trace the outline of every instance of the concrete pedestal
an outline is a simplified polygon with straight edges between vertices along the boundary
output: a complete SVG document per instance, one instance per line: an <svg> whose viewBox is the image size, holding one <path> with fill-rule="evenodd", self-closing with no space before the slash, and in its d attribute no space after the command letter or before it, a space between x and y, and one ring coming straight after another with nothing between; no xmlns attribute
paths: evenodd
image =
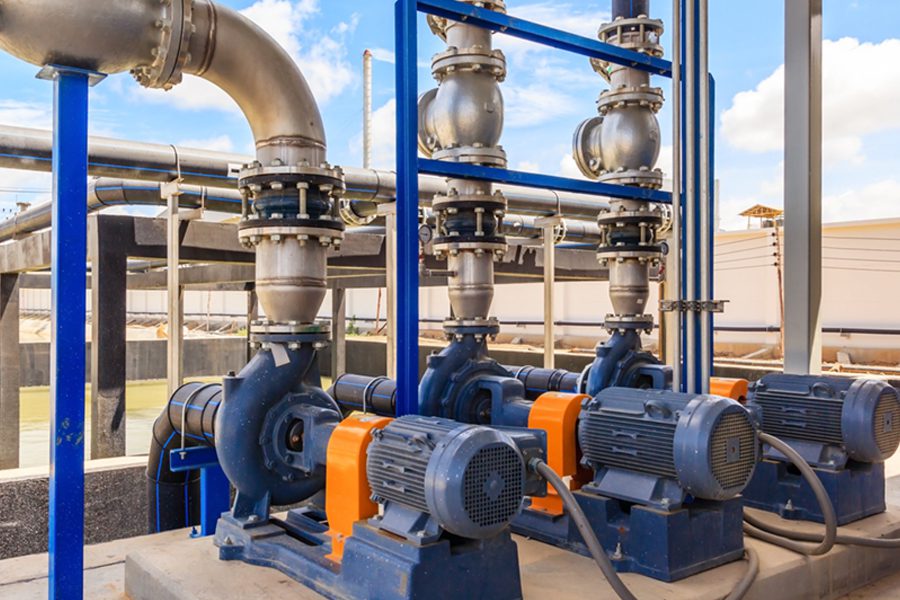
<svg viewBox="0 0 900 600"><path fill-rule="evenodd" d="M220 561L211 539L179 541L168 546L164 552L138 550L128 555L125 572L126 592L132 600L215 600L259 598L292 600L321 598L317 594L273 569L256 567L244 563ZM840 546L824 557L807 558L750 538L747 543L760 554L761 571L746 600L791 600L836 599L900 570L900 551ZM592 560L536 541L517 538L525 599L540 598L615 600L615 596ZM669 584L627 573L622 578L638 598L665 598L669 600L718 600L726 595L743 574L747 563L739 561ZM843 529L848 532L890 537L900 535L900 508L893 509ZM778 521L777 517L757 512L761 517ZM815 525L781 522L816 529Z"/></svg>

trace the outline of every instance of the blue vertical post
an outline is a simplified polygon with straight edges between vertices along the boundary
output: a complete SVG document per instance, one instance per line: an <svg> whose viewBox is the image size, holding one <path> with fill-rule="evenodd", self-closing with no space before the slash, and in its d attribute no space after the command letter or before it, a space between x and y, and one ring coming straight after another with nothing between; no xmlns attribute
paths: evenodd
<svg viewBox="0 0 900 600"><path fill-rule="evenodd" d="M680 241L680 254L678 258L678 268L680 272L681 289L679 291L679 300L687 300L688 278L693 275L687 268L686 221L688 200L685 185L688 176L687 165L684 155L684 150L687 146L687 106L686 99L688 91L685 73L686 66L689 59L687 55L687 30L686 26L687 10L685 0L679 0L678 5L678 15L672 17L678 19L680 23L680 38L672 42L680 45L681 69L681 77L675 86L681 98L679 115L674 115L673 118L679 118L681 123L680 129L682 154L680 180L682 187L678 190L673 190L673 194L677 194L677 200L673 196L673 206L680 211L681 218ZM689 346L688 342L687 321L689 314L682 309L678 314L681 324L681 350L682 362L675 367L681 369L681 389L676 391L685 392L690 388L687 377L687 363L690 358L688 350Z"/></svg>
<svg viewBox="0 0 900 600"><path fill-rule="evenodd" d="M85 383L85 337L87 228L88 100L89 87L103 77L91 72L63 67L45 67L37 77L54 81L53 183L51 263L52 267L51 334L51 437L49 497L49 600L83 598Z"/></svg>
<svg viewBox="0 0 900 600"><path fill-rule="evenodd" d="M418 414L419 347L418 264L419 251L418 228L418 118L417 97L418 93L417 74L417 6L415 0L397 0L395 7L397 114L397 288L397 396L396 415Z"/></svg>
<svg viewBox="0 0 900 600"><path fill-rule="evenodd" d="M200 537L214 535L217 522L223 513L229 511L230 501L230 483L221 467L218 464L201 469L201 512Z"/></svg>
<svg viewBox="0 0 900 600"><path fill-rule="evenodd" d="M717 213L717 202L715 167L715 154L716 88L715 78L709 74L709 136L707 149L709 164L709 196L708 200L709 220L709 269L708 273L709 281L709 291L710 297L706 300L712 300L716 299L715 286L715 244ZM710 353L708 357L710 374L714 374L715 336L715 314L711 312L704 316L709 319L709 343Z"/></svg>

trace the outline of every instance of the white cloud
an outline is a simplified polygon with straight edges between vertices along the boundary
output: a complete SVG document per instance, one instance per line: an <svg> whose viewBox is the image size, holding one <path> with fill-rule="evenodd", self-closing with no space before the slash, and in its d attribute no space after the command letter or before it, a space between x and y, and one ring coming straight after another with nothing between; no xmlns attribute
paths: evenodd
<svg viewBox="0 0 900 600"><path fill-rule="evenodd" d="M396 166L396 99L391 99L373 112L372 119L372 168L393 170ZM363 140L361 132L350 140L351 152L356 152L362 156Z"/></svg>
<svg viewBox="0 0 900 600"><path fill-rule="evenodd" d="M193 148L207 150L217 152L234 152L234 144L229 135L222 135L204 139L190 139L182 141L175 145L186 148Z"/></svg>
<svg viewBox="0 0 900 600"><path fill-rule="evenodd" d="M864 137L871 133L900 128L900 114L890 99L900 94L900 69L885 69L883 65L900 63L900 39L889 39L879 43L864 43L852 38L844 38L836 41L826 40L823 46L823 152L827 164L861 163L864 159ZM722 133L734 148L756 153L778 151L783 148L784 106L784 69L783 64L753 89L736 94L731 107L722 115Z"/></svg>
<svg viewBox="0 0 900 600"><path fill-rule="evenodd" d="M521 161L516 165L515 170L523 171L525 172L540 173L540 166L537 162L531 161Z"/></svg>
<svg viewBox="0 0 900 600"><path fill-rule="evenodd" d="M834 222L877 219L900 216L900 180L891 178L873 183L858 189L851 189L831 195L826 195L823 199L823 222Z"/></svg>
<svg viewBox="0 0 900 600"><path fill-rule="evenodd" d="M36 172L6 169L0 169L0 220L6 219L16 212L16 202L25 202L33 205L46 202L51 199L51 173Z"/></svg>
<svg viewBox="0 0 900 600"><path fill-rule="evenodd" d="M664 174L671 176L673 168L673 147L670 145L663 145L660 150L658 159L655 167L662 170Z"/></svg>
<svg viewBox="0 0 900 600"><path fill-rule="evenodd" d="M514 16L554 28L595 39L600 25L610 20L610 14L608 10L577 6L567 2L545 1L530 4L518 5L510 11ZM554 51L546 47L538 45L516 38L505 36L494 45L503 48L504 52L514 60L523 60L531 54Z"/></svg>
<svg viewBox="0 0 900 600"><path fill-rule="evenodd" d="M559 165L559 176L575 179L587 180L587 178L582 174L571 153L567 153L561 157Z"/></svg>
<svg viewBox="0 0 900 600"><path fill-rule="evenodd" d="M52 111L50 105L34 104L12 100L0 100L0 123L8 124L20 127L47 129L52 128Z"/></svg>
<svg viewBox="0 0 900 600"><path fill-rule="evenodd" d="M394 64L396 59L394 51L389 49L379 48L375 47L370 49L374 60L389 63Z"/></svg>
<svg viewBox="0 0 900 600"><path fill-rule="evenodd" d="M510 128L538 126L562 117L578 113L581 107L577 99L558 90L552 85L540 82L536 82L525 86L507 85L503 87L503 91L505 107L505 125Z"/></svg>
<svg viewBox="0 0 900 600"><path fill-rule="evenodd" d="M354 32L359 22L358 14L351 15L350 19L339 23L328 32L322 32L310 26L309 22L319 11L319 0L259 0L251 6L241 11L275 39L290 55L302 71L319 103L324 104L344 91L354 82L354 71L347 59L346 37ZM179 108L196 110L209 109L239 112L237 104L213 84L194 77L185 77L184 82L169 92L142 89L134 93L154 101L172 104Z"/></svg>

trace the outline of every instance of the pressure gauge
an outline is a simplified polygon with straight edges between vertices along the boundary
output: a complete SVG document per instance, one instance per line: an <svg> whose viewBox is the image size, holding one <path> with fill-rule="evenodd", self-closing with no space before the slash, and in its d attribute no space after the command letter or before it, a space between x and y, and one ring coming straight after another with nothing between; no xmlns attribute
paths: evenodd
<svg viewBox="0 0 900 600"><path fill-rule="evenodd" d="M432 228L429 226L424 224L419 226L418 235L419 239L422 244L426 245L432 242L434 235Z"/></svg>

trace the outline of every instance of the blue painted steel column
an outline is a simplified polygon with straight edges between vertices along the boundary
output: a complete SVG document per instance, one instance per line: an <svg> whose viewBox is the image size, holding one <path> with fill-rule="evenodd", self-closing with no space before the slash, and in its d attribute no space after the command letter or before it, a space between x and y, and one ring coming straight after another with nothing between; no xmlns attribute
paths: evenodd
<svg viewBox="0 0 900 600"><path fill-rule="evenodd" d="M419 352L418 345L419 326L418 275L419 242L418 237L418 138L417 29L417 0L397 0L395 6L397 113L397 288L397 397L396 408L397 416L418 413Z"/></svg>
<svg viewBox="0 0 900 600"><path fill-rule="evenodd" d="M44 68L39 77L54 80L53 185L52 222L51 379L51 437L49 499L49 599L70 600L83 597L85 387L85 341L87 225L88 107L88 91L95 73L61 67Z"/></svg>
<svg viewBox="0 0 900 600"><path fill-rule="evenodd" d="M708 252L709 260L708 279L709 298L705 299L711 301L716 298L715 285L715 241L717 217L717 196L715 166L715 157L716 147L715 143L716 101L716 82L713 76L709 74L709 134L708 145L709 175L709 195L708 199L709 221L709 245ZM704 359L709 361L709 373L714 374L715 336L715 313L710 312L704 316L709 319L709 355Z"/></svg>

